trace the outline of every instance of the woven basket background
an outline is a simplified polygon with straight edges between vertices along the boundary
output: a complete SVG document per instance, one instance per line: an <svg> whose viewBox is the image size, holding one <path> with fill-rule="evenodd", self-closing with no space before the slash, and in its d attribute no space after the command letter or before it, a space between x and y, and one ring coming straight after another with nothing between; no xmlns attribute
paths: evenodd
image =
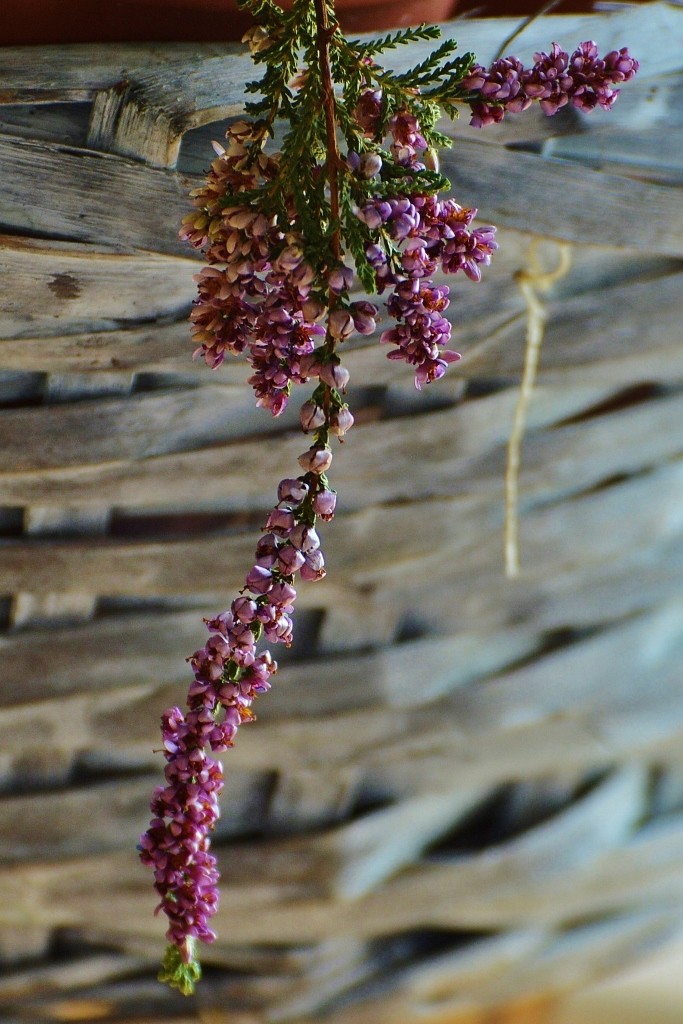
<svg viewBox="0 0 683 1024"><path fill-rule="evenodd" d="M444 380L417 395L407 369L388 360L373 338L349 346L355 428L334 457L340 512L324 532L329 578L301 589L297 637L267 698L227 759L228 780L216 842L223 871L222 902L202 990L190 1003L154 981L164 928L134 848L161 772L157 727L161 710L184 699L188 656L203 640L201 616L227 606L239 587L278 480L297 467L296 406L277 422L253 407L245 365L237 361L215 373L191 361L187 319L199 264L175 234L223 119L239 115L250 70L241 48L224 44L0 50L0 436L2 440L0 702L0 1020L102 1020L372 1024L488 1022L546 1019L546 1000L621 966L680 931L683 896L683 347L681 337L683 278L683 9L660 3L597 16L544 17L513 45L524 60L556 39L568 47L592 37L605 49L628 44L643 65L609 116L527 116L482 133L450 124L456 145L444 161L457 199L500 227L501 248L482 285L453 281L454 338L464 358ZM506 581L502 564L503 474L524 349L527 307L514 274L527 267L532 239L547 270L556 266L558 240L571 246L572 268L543 298L547 319L539 382L530 411L521 472L521 576ZM447 29L486 63L515 23L470 20ZM420 48L394 58L412 64Z"/></svg>

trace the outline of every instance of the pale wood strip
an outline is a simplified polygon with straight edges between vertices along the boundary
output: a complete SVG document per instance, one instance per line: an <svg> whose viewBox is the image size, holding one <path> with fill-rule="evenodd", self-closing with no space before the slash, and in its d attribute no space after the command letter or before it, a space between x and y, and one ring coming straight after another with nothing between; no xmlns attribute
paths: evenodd
<svg viewBox="0 0 683 1024"><path fill-rule="evenodd" d="M227 479L237 486L236 466L230 464L236 450L218 446L197 455L150 459L143 470L118 463L122 456L141 458L151 451L145 432L159 431L160 417L174 422L180 405L190 417L195 391L165 395L142 396L124 405L113 400L56 409L11 410L1 414L5 441L4 474L0 484L5 504L36 502L150 501L153 480L153 501L177 501L179 493L195 478L206 498L227 497ZM604 307L595 351L580 341L598 317L599 299L575 298L562 303L563 315L550 321L543 361L546 379L562 385L547 394L565 394L569 383L581 382L592 354L600 375L587 378L606 387L639 379L669 380L680 376L682 359L676 323L678 277L617 288L613 294L617 309L625 306L623 320L616 316L613 333ZM464 371L471 374L496 373L511 374L519 365L523 346L521 322L471 349L463 361ZM391 367L393 380L397 380L395 365L372 347L350 352L347 361L358 378ZM236 379L248 372L241 363L214 377L197 368L197 381L230 381L203 388L202 394L222 407ZM628 410L639 419L638 435L645 429L656 441L657 423L647 424L650 415L668 415L668 406L657 404L646 411ZM467 428L474 407L468 404L453 414L460 438L463 428L474 435L482 429L478 418ZM53 475L44 472L48 466L113 460L117 463ZM513 400L513 392L485 401L496 421L508 417L507 404ZM270 429L270 420L253 412L249 429ZM172 450L176 427L171 426L163 440L164 448ZM252 479L239 479L239 489L246 495L255 485ZM348 442L357 449L364 428L358 426ZM538 389L533 405L538 410L545 402L543 390ZM678 434L663 423L662 430L673 444ZM638 333L649 324L657 324L654 337ZM49 448L56 431L63 440L58 450ZM125 424L128 430L114 441L113 432ZM558 409L558 415L572 415L567 404ZM36 444L27 449L25 437L35 438ZM492 412L494 403L502 403L499 416ZM615 428L614 444L624 436ZM260 466L269 453L258 452ZM13 461L20 475L9 473ZM39 476L29 472L34 466L41 471ZM485 426L481 446L486 451ZM346 474L343 459L338 472ZM605 421L605 435L609 433L609 421ZM278 450L277 459L288 458ZM181 330L175 325L176 340Z"/></svg>
<svg viewBox="0 0 683 1024"><path fill-rule="evenodd" d="M512 161L507 151L470 138L459 141L457 160L452 153L444 155L444 171L451 176L460 203L479 203L481 216L507 226L571 242L588 240L670 256L683 254L683 217L674 189L585 169L580 175L574 166L519 152ZM118 156L5 136L0 138L0 170L8 182L0 209L1 222L14 229L46 232L72 240L187 255L174 227L187 208L182 194L198 182L124 160ZM636 207L640 214L639 230L633 230L631 214Z"/></svg>
<svg viewBox="0 0 683 1024"><path fill-rule="evenodd" d="M320 843L320 850L324 861L330 865L329 882L330 892L340 900L356 899L370 892L400 869L417 861L424 850L459 824L487 795L488 787L456 788L450 791L433 793L422 793L410 800L403 801L394 806L367 816L325 836Z"/></svg>
<svg viewBox="0 0 683 1024"><path fill-rule="evenodd" d="M221 934L239 936L240 942L269 942L275 934L281 944L310 942L337 936L371 937L417 927L469 928L532 927L556 925L588 912L663 908L662 899L679 904L683 896L680 874L674 870L683 845L683 826L679 816L664 825L651 825L629 839L641 810L641 774L629 770L612 778L562 815L495 850L407 869L377 889L352 901L334 901L311 892L314 880L302 854L302 840L258 846L259 873L254 877L255 849L247 845L218 851L225 868L222 903L216 921ZM0 884L2 891L19 893L18 900L2 901L2 916L8 923L25 915L27 922L74 926L86 921L96 927L116 899L124 934L159 935L161 925L149 913L154 895L145 893L146 878L131 852L64 861L9 866Z"/></svg>
<svg viewBox="0 0 683 1024"><path fill-rule="evenodd" d="M2 960L4 970L10 969L30 959L35 961L46 958L49 954L52 937L51 929L43 926L26 924L18 929L14 924L8 926L0 921L0 956Z"/></svg>
<svg viewBox="0 0 683 1024"><path fill-rule="evenodd" d="M593 244L631 247L670 256L683 256L683 212L677 190L588 168L577 169L571 162L550 161L528 153L515 152L514 157L507 151L470 138L461 138L456 151L446 151L442 160L444 173L450 178L456 198L464 205L478 205L480 216L497 224L522 230L532 225L534 234L581 244L587 239ZM634 209L648 211L636 231L630 218Z"/></svg>
<svg viewBox="0 0 683 1024"><path fill-rule="evenodd" d="M285 769L352 764L363 765L372 773L394 772L404 784L424 758L425 773L437 769L432 778L439 788L438 772L444 770L444 759L463 786L535 776L555 769L605 764L625 756L640 756L683 730L679 671L681 652L681 605L663 609L601 632L597 637L570 645L519 670L502 674L426 704L410 687L411 674L396 673L396 683L414 696L390 710L369 707L317 717L315 722L292 711L289 718L270 720L266 701L259 702L259 728L244 730L235 758L236 766L255 769L268 766ZM89 723L69 741L79 746L114 747L144 754L156 708L168 697L148 687L129 695L130 707L126 706L126 690L103 693L100 708L84 697L68 698ZM30 743L24 723L28 710L20 707L7 711L6 741L11 751L19 737ZM41 719L50 717L51 701L41 704ZM647 692L643 692L642 677L649 678Z"/></svg>
<svg viewBox="0 0 683 1024"><path fill-rule="evenodd" d="M149 66L151 50L158 62L180 61L191 62L193 57L203 60L216 51L213 45L182 44L154 46L135 44L91 44L83 45L34 47L31 52L31 60L27 61L27 50L23 47L4 47L0 51L2 61L3 85L0 102L14 104L30 102L49 103L61 101L84 102L91 99L97 91L106 89L126 79L127 75L136 77ZM230 43L219 48L221 54L233 54L242 48Z"/></svg>
<svg viewBox="0 0 683 1024"><path fill-rule="evenodd" d="M0 176L4 182L0 202L0 221L5 229L54 236L73 241L88 242L129 251L140 249L188 257L188 247L177 238L177 226L187 209L186 193L196 184L193 180L139 164L114 155L50 143L0 136Z"/></svg>
<svg viewBox="0 0 683 1024"><path fill-rule="evenodd" d="M20 592L12 596L11 622L14 627L24 627L28 624L41 622L45 625L49 622L56 623L75 622L90 619L96 605L96 597L89 593L84 594L77 591L67 591L59 593L48 593Z"/></svg>
<svg viewBox="0 0 683 1024"><path fill-rule="evenodd" d="M533 878L519 866L505 881L505 854L493 859L499 874L474 868L466 861L410 869L380 889L356 901L342 903L313 898L305 899L292 890L284 899L273 899L273 886L236 887L224 884L222 905L216 918L216 928L225 934L227 928L247 941L266 942L275 934L281 943L308 941L330 936L374 937L416 927L472 930L547 927L590 914L604 915L629 909L669 911L682 905L683 889L677 867L683 846L680 822L666 837L651 828L630 843L614 847L589 860L583 869L575 871L558 869L546 878ZM95 865L77 861L68 873L36 869L20 878L46 894L47 906L32 910L31 917L55 921L68 914L71 920L91 915L96 922L109 912L111 896L100 888L92 895ZM121 912L131 921L130 930L140 934L160 934L160 928L149 913L153 900L146 902L141 884L134 892L130 879L130 889L116 897ZM116 881L105 870L104 877L116 892ZM523 874L523 885L516 881Z"/></svg>
<svg viewBox="0 0 683 1024"><path fill-rule="evenodd" d="M32 623L58 623L86 621L93 615L97 599L93 594L79 592L77 581L72 580L70 588L57 593L28 591L16 593L12 597L10 620L13 627L24 627ZM74 535L102 536L109 526L109 510L102 508L57 508L53 506L31 506L23 510L23 529L26 536L38 538L42 535L66 537ZM84 381L71 376L66 378L51 374L45 385L44 396L48 401L59 401L74 393L78 396L103 388L126 394L131 390L130 374L120 375L101 374L96 380L91 376Z"/></svg>
<svg viewBox="0 0 683 1024"><path fill-rule="evenodd" d="M3 706L77 692L101 692L117 685L128 685L131 679L152 685L162 680L169 685L180 684L187 678L188 668L184 658L200 645L205 636L201 616L211 614L212 608L208 607L175 614L128 616L112 616L84 625L50 629L48 645L41 630L25 630L19 633L8 633L0 637L0 663L3 681L0 697Z"/></svg>
<svg viewBox="0 0 683 1024"><path fill-rule="evenodd" d="M539 382L557 379L581 379L580 374L592 375L598 373L602 379L618 382L679 378L676 351L680 353L679 308L683 279L677 272L652 279L632 279L612 287L598 279L590 290L582 289L578 281L577 294L544 300L547 316L539 373ZM462 348L463 360L454 368L468 376L489 375L518 375L522 367L524 347L524 318L520 317L503 326L490 338L475 335L474 342ZM523 251L518 255L523 262Z"/></svg>
<svg viewBox="0 0 683 1024"><path fill-rule="evenodd" d="M92 337L78 332L68 310L86 311L83 298L72 294L56 324L44 317L40 335L21 329L21 343L15 347L8 342L14 334L7 323L0 333L7 336L0 345L0 365L15 366L3 360L11 352L20 370L22 350L30 361L33 350L42 345L42 359L34 369L80 371L83 367L83 346L89 356L94 345L107 356L125 358L132 343L140 344L141 331L151 344L154 330L160 333L154 350L149 355L149 367L144 367L145 352L138 349L135 367L150 368L177 358L176 368L187 368L191 347L189 325L185 322L185 334L171 335L163 345L164 331L179 331L180 324L149 324L109 330L86 325ZM575 249L569 274L562 280L562 299L559 303L552 294L546 297L552 323L557 324L565 315L565 300L610 290L613 329L623 335L622 345L630 346L633 332L628 329L627 313L634 315L645 306L655 310L666 302L668 294L659 295L660 281L680 270L680 262L630 251L590 247ZM137 274L144 264L146 274L157 268L160 278L171 278L181 293L187 287L188 304L194 293L188 282L193 271L199 269L187 250L185 261L152 254L121 255L97 246L3 236L7 251L7 273L18 273L21 267L30 275L26 286L52 279L55 262L67 261L65 271L78 280L82 273L88 282L91 312L97 320L100 309L112 301L106 275L128 265L131 274ZM498 234L500 246L493 262L477 286L459 276L438 278L451 287L452 301L448 313L452 318L457 342L465 355L474 343L486 339L525 311L523 298L514 280L514 274L525 267L533 236L502 228ZM376 372L384 379L410 379L404 368L379 357L375 339L356 338L346 345L346 358L355 358L356 349L371 348L376 354ZM610 333L593 329L595 354L607 358ZM647 332L648 348L654 344L658 331L652 317L647 322L642 315L638 321ZM239 360L229 359L220 370L220 380L233 381ZM601 306L593 312L596 328L601 328L607 314ZM552 243L540 253L552 263L557 257ZM580 298L566 310L573 317L580 309ZM69 356L69 346L73 346L73 365L60 365ZM594 349L590 345L581 357L588 360ZM638 288L637 303L628 288ZM669 332L665 328L661 336L667 340ZM130 309L129 316L135 317L136 309ZM209 373L199 366L204 378ZM51 288L50 303L55 306ZM108 362L100 368L110 370Z"/></svg>
<svg viewBox="0 0 683 1024"><path fill-rule="evenodd" d="M234 438L246 430L253 433L256 423L263 429L271 428L271 424L253 405L250 395L241 396L235 390L220 384L210 383L200 390L192 387L120 398L105 398L0 412L0 429L4 438L3 465L6 472L12 468L21 473L34 469L40 473L71 464L77 475L87 469L87 463L113 463L115 469L124 466L129 459L144 460L169 451L195 448ZM116 504L116 496L95 495L98 504ZM64 505L64 494L58 497L53 491L52 501Z"/></svg>
<svg viewBox="0 0 683 1024"><path fill-rule="evenodd" d="M437 1024L553 1024L557 1019L557 1006L550 997L523 998L528 992L561 993L625 967L660 943L669 941L679 929L674 912L663 909L621 915L613 919L576 928L564 935L552 935L538 930L508 933L499 937L484 939L463 950L429 959L426 963L397 972L394 985L387 991L329 1014L330 1024L418 1024L422 1021ZM313 1024L314 1017L306 1017L302 1024Z"/></svg>
<svg viewBox="0 0 683 1024"><path fill-rule="evenodd" d="M533 226L534 233L573 242L594 241L668 255L683 256L683 215L674 189L586 169L579 174L573 164L549 161L541 157L519 152L512 161L506 151L469 138L460 140L456 157L451 153L444 156L444 172L451 177L456 195L462 204L479 202L481 217L523 231ZM0 210L0 218L7 227L53 234L74 240L187 255L186 246L177 239L175 226L187 208L183 194L197 182L176 177L160 169L148 168L114 155L6 137L0 138L0 172L8 183ZM633 230L628 216L635 207L639 210L639 230ZM149 205L149 193L155 194L156 203Z"/></svg>
<svg viewBox="0 0 683 1024"><path fill-rule="evenodd" d="M47 963L29 967L4 975L0 980L0 1003L6 1004L19 1000L23 1002L58 993L66 993L83 988L89 988L120 977L126 977L144 968L146 961L138 957L113 952L90 954L68 962Z"/></svg>
<svg viewBox="0 0 683 1024"><path fill-rule="evenodd" d="M180 687L176 700L181 700L182 686L190 677L186 659L206 638L202 618L216 612L214 607L177 613L111 617L80 626L51 629L49 646L40 630L28 630L0 637L0 672L3 680L0 701L3 707L47 699L60 695L105 691L134 682L168 687L170 700L172 687ZM323 657L302 663L285 663L278 672L276 685L267 698L268 718L291 717L295 692L297 713L306 716L372 706L401 706L414 700L410 680L421 674L420 692L422 701L434 700L452 690L491 674L531 654L539 641L533 625L481 632L462 628L457 635L405 642L398 647L331 659Z"/></svg>
<svg viewBox="0 0 683 1024"><path fill-rule="evenodd" d="M658 748L683 733L679 666L681 655L681 608L674 606L602 632L599 636L569 646L526 667L426 703L414 689L414 673L395 672L395 682L414 698L394 707L370 706L303 716L292 701L289 717L269 717L267 699L258 703L259 724L243 730L236 748L225 761L236 771L338 771L354 765L375 781L377 791L414 793L416 788L440 791L455 777L461 787L476 787L553 772L608 765L622 758L658 758ZM30 760L33 751L49 748L96 763L159 769L157 721L161 709L184 698L177 685L138 683L97 692L66 695L5 708L0 723L0 736L6 757L21 755Z"/></svg>
<svg viewBox="0 0 683 1024"><path fill-rule="evenodd" d="M38 104L27 104L5 105L0 103L0 134L18 136L35 140L42 139L77 146L84 146L86 139L90 107L90 103L64 103Z"/></svg>
<svg viewBox="0 0 683 1024"><path fill-rule="evenodd" d="M440 490L440 481L448 476L447 462L432 473L427 463L424 484L419 479L393 489L394 498L411 496L412 503L368 508L340 517L323 539L334 586L391 588L410 574L411 586L418 588L422 580L436 582L444 575L499 574L499 553L494 542L503 517L498 487L449 498L431 498L418 505L417 498ZM52 591L66 588L74 558L79 566L79 588L86 592L110 595L214 594L238 589L253 556L254 532L248 532L154 543L112 540L38 541L22 540L4 542L0 584L6 593L29 589ZM527 511L522 523L522 545L527 579L541 581L548 572L587 570L598 561L610 563L642 545L646 535L650 546L676 540L680 533L678 514L683 477L683 467L675 462L651 473L573 500ZM541 491L545 498L561 497L580 489L570 481L574 471L559 470L565 485L558 491ZM430 531L415 530L421 517L430 524ZM249 473L253 464L244 449L235 456L246 460ZM479 586L486 587L487 575L479 575ZM318 590L324 603L326 582ZM628 518L622 515L623 507L631 509ZM401 466L405 465L405 450L401 451ZM372 463L364 471L372 478ZM558 564L558 551L566 552ZM676 438L673 451L681 450ZM650 501L656 491L657 503Z"/></svg>
<svg viewBox="0 0 683 1024"><path fill-rule="evenodd" d="M184 319L178 322L131 327L113 330L92 330L89 324L86 330L72 334L36 336L0 339L0 366L4 369L28 369L53 370L57 372L108 372L116 369L131 371L187 371L190 364L189 325Z"/></svg>
<svg viewBox="0 0 683 1024"><path fill-rule="evenodd" d="M670 186L683 184L683 153L678 143L678 131L669 124L665 123L657 127L647 127L628 132L623 125L615 127L610 124L577 136L548 138L543 145L543 154L557 159L570 160L615 174L627 174L653 181L659 181ZM683 78L677 84L679 91L683 83Z"/></svg>
<svg viewBox="0 0 683 1024"><path fill-rule="evenodd" d="M53 792L11 796L0 799L0 856L4 862L46 858L55 859L92 854L129 847L149 825L149 803L154 787L160 784L161 774L157 774L131 780L126 778L85 786L75 786ZM216 834L221 839L252 831L265 819L268 793L268 781L264 774L231 772L231 782L222 799L222 814Z"/></svg>
<svg viewBox="0 0 683 1024"><path fill-rule="evenodd" d="M513 621L549 631L570 627L579 631L594 628L596 623L610 623L681 598L680 581L683 570L683 546L678 534L664 540L643 536L615 560L578 564L566 558L561 572L555 569L542 576L526 574L526 547L522 560L524 574L512 584L504 581L502 555L502 522L497 536L491 535L485 543L494 546L500 561L490 570L482 570L474 588L471 579L459 574L457 560L432 572L431 578L416 582L407 590L394 584L376 589L376 602L398 605L401 614L409 615L419 608L419 618L430 630L448 633L465 626L476 629L498 629ZM352 599L352 591L334 593L335 602Z"/></svg>
<svg viewBox="0 0 683 1024"><path fill-rule="evenodd" d="M340 899L353 899L365 894L409 864L417 862L423 850L458 824L487 795L484 788L471 788L417 796L328 832L311 835L311 826L328 824L323 817L308 822L309 835L273 844L270 857L260 845L249 845L249 855L260 861L259 884L270 884L285 891L295 889L302 895L321 894ZM83 789L8 798L0 801L0 822L4 828L0 852L4 862L56 861L72 857L96 856L113 850L128 849L149 824L149 801L154 787L160 784L159 774L132 781L120 780ZM274 825L286 832L299 825L295 816L287 829L282 821L270 820L265 803L266 788L264 777L231 772L215 837L217 843L265 827L272 830ZM317 773L323 791L327 780L324 774ZM240 869L240 853L234 867ZM282 867L286 860L294 869Z"/></svg>
<svg viewBox="0 0 683 1024"><path fill-rule="evenodd" d="M13 627L24 627L31 623L58 623L84 621L91 617L96 607L96 596L91 593L81 593L78 588L78 581L72 578L69 589L57 593L28 591L15 593L12 598L10 621ZM23 527L25 536L39 538L43 535L66 537L71 536L102 536L109 526L109 511L103 508L57 508L53 506L33 506L23 510ZM74 384L73 378L68 378L68 382L57 376L49 378L46 387L47 395L53 399L63 394L64 388ZM130 387L130 376L127 380L114 382L121 390L128 391ZM96 378L98 384L107 382L107 375Z"/></svg>
<svg viewBox="0 0 683 1024"><path fill-rule="evenodd" d="M585 291L583 274L596 273L592 260L572 278L581 294L546 300L548 318L539 381L570 380L588 367L598 369L605 383L680 378L682 360L676 317L682 281L677 273L619 284L595 277L594 290ZM126 329L100 329L87 322L87 310L73 300L61 303L63 309L55 326L47 308L40 328L50 332L68 326L70 334L37 336L33 327L29 338L20 319L1 323L0 366L7 369L67 371L71 372L125 370L190 370L191 342L188 321L133 326ZM464 359L449 370L453 376L518 376L522 366L524 341L523 301L511 276L524 265L529 239L516 233L501 232L501 256L478 288L462 287L458 280L450 281L454 296L449 312L454 328L452 346L460 350ZM169 313L192 301L195 289L189 277L197 265L158 257L110 257L92 266L86 249L74 268L66 271L77 278L85 271L91 297L97 300L95 316L112 300L106 288L106 276L117 259L153 288L162 277L165 283L158 294L160 310ZM344 359L354 381L371 380L379 384L412 382L405 366L387 359L374 338L359 340L347 349ZM213 379L202 364L196 367L198 383L212 379L225 384L243 386L248 373L242 359L229 359ZM49 287L56 251L44 248L50 265L40 277L41 288ZM31 254L30 271L35 277L38 273L35 249ZM656 274L655 266L641 266L642 274ZM141 311L133 305L129 312L133 317ZM7 270L14 273L14 257ZM618 283L619 266L613 268ZM84 329L76 330L79 319Z"/></svg>
<svg viewBox="0 0 683 1024"><path fill-rule="evenodd" d="M117 254L100 247L43 241L0 235L0 270L6 291L0 322L0 337L19 337L28 333L33 337L45 334L106 330L115 326L120 327L127 321L153 320L187 315L196 292L193 276L198 268L195 260L174 258L153 253ZM53 371L57 370L50 358L50 341L43 341L46 358L44 368ZM186 352L189 358L189 328ZM172 220L169 224L169 235L173 229Z"/></svg>
<svg viewBox="0 0 683 1024"><path fill-rule="evenodd" d="M246 428L252 435L271 428L272 421L253 407L249 394L242 398L222 384L132 397L124 402L114 399L35 409L0 411L0 426L5 442L0 492L4 504L164 505L186 506L190 494L196 507L198 494L203 504L222 499L234 508L270 508L274 488L287 466L296 467L296 460L306 443L299 431L268 440L235 440ZM472 462L505 443L516 397L514 388L446 411L416 417L409 450L393 421L356 427L343 448L335 448L334 483L352 506L358 499L359 484L365 501L458 491L457 477L470 472ZM573 416L607 396L611 389L598 381L579 389L537 388L529 419L529 430ZM405 455L414 456L414 473L410 482L404 479ZM402 468L396 475L396 459Z"/></svg>

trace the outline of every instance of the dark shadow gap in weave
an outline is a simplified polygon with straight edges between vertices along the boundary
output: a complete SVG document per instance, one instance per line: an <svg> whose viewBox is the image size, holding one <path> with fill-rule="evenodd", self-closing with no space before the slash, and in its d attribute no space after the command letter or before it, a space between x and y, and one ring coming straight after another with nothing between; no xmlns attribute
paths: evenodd
<svg viewBox="0 0 683 1024"><path fill-rule="evenodd" d="M16 370L5 370L0 373L0 410L9 410L43 405L46 383L49 375L44 372Z"/></svg>
<svg viewBox="0 0 683 1024"><path fill-rule="evenodd" d="M200 595L175 595L139 596L118 595L114 596L102 595L97 598L97 603L94 615L94 620L113 618L120 616L144 616L150 614L169 613L198 611L198 635L201 635L202 626L201 613L209 613L206 596Z"/></svg>
<svg viewBox="0 0 683 1024"><path fill-rule="evenodd" d="M12 506L0 506L0 538L5 539L16 538L22 536L24 525L24 511L22 507Z"/></svg>
<svg viewBox="0 0 683 1024"><path fill-rule="evenodd" d="M558 421L552 425L551 429L560 429L564 427L584 422L637 406L661 397L666 397L674 393L674 389L665 386L658 382L649 382L645 381L620 389L608 398L593 405L572 416Z"/></svg>
<svg viewBox="0 0 683 1024"><path fill-rule="evenodd" d="M467 380L464 398L465 401L474 401L482 398L486 398L492 395L508 389L515 383L515 378L511 375L504 377L475 377Z"/></svg>
<svg viewBox="0 0 683 1024"><path fill-rule="evenodd" d="M139 540L155 540L161 542L170 540L196 537L225 536L253 530L257 533L263 526L265 515L261 513L242 511L238 512L230 511L190 510L146 513L127 509L117 509L112 512L109 531L111 537Z"/></svg>
<svg viewBox="0 0 683 1024"><path fill-rule="evenodd" d="M4 135L76 146L86 147L92 106L92 102L72 100L41 103L14 103L0 106L0 132Z"/></svg>
<svg viewBox="0 0 683 1024"><path fill-rule="evenodd" d="M400 984L402 972L412 973L422 965L446 956L474 949L478 943L494 937L496 933L492 931L459 931L447 929L423 928L403 932L396 935L371 941L368 945L367 959L369 967L367 977L319 1006L318 1011L321 1015L330 1010L340 1010L396 990Z"/></svg>
<svg viewBox="0 0 683 1024"><path fill-rule="evenodd" d="M11 617L13 598L10 594L4 596L0 596L0 632L9 629L11 622Z"/></svg>
<svg viewBox="0 0 683 1024"><path fill-rule="evenodd" d="M485 852L520 837L529 831L547 822L586 796L609 775L609 770L604 768L587 772L580 771L504 784L495 788L491 793L468 817L427 849L425 855L434 858L472 855Z"/></svg>

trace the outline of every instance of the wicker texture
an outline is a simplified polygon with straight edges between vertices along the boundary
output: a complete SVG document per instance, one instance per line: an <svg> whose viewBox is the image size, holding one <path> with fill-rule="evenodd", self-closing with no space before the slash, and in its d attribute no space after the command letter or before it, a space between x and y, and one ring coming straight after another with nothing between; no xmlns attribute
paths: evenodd
<svg viewBox="0 0 683 1024"><path fill-rule="evenodd" d="M342 1024L513 1024L546 1021L547 1000L631 960L680 930L683 895L683 516L683 347L680 332L683 267L683 155L670 130L682 124L683 10L655 4L610 15L540 18L514 46L523 58L554 40L631 46L643 68L607 118L526 116L480 134L451 124L456 146L444 161L460 202L479 204L481 220L500 224L500 250L482 285L454 283L454 338L464 357L444 380L416 396L410 376L366 338L347 353L357 423L334 463L341 512L324 533L329 579L301 589L298 635L254 724L227 758L228 781L216 840L224 877L217 943L207 951L207 976L197 1003L188 1004L153 981L164 929L133 846L161 771L156 724L163 707L183 700L188 656L202 641L201 615L225 606L239 587L278 478L297 465L296 408L275 423L251 406L246 365L236 361L214 374L190 362L187 317L199 264L176 239L176 228L223 118L238 115L250 69L238 47L209 45L0 51L1 401L0 564L5 622L0 642L0 859L0 1020L84 1019L256 1024L280 1020ZM543 298L547 320L540 376L529 415L521 473L521 576L508 582L502 570L503 473L524 350L526 306L516 279L536 238L540 260L553 269L558 240L571 246L572 268ZM475 20L449 26L462 45L489 60L513 23Z"/></svg>

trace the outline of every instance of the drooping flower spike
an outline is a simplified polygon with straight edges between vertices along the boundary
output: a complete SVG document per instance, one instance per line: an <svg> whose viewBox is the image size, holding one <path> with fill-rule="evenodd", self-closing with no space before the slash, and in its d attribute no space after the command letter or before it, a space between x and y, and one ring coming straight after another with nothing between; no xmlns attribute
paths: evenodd
<svg viewBox="0 0 683 1024"><path fill-rule="evenodd" d="M255 63L265 64L265 74L253 87L263 98L246 105L246 117L229 126L226 146L218 142L205 185L192 192L193 211L184 218L180 236L203 253L207 264L197 276L198 296L190 319L196 354L214 370L232 355L249 360L256 404L280 416L298 386L312 385L300 408L300 422L311 443L299 457L299 476L286 475L277 486L277 502L266 517L243 588L227 609L206 622L210 637L189 659L193 675L184 709L172 707L161 716L166 783L153 791L151 824L140 840L140 859L152 869L169 942L159 978L188 994L201 976L195 944L215 939L209 922L217 910L219 875L209 842L218 817L223 774L217 755L233 746L239 726L254 720L253 702L270 688L277 664L266 644L292 644L296 580L323 580L326 570L317 524L334 518L337 497L326 476L333 459L331 438L342 440L355 421L345 397L350 378L338 352L349 337L376 333L379 307L353 290L387 295L379 342L391 346L387 357L410 364L417 388L439 379L459 357L450 347L449 288L431 277L461 272L476 283L497 248L493 226L473 226L477 210L440 195L450 185L437 169L436 150L451 143L433 127L441 110L454 115L458 105L470 108L472 125L485 126L537 103L550 115L569 102L580 109L609 108L617 96L616 86L632 78L639 66L624 48L600 58L594 43L583 43L570 57L555 44L527 70L512 56L483 69L470 53L454 58L455 43L444 42L432 58L401 74L390 74L374 60L386 48L439 37L439 29L422 26L373 42L347 41L339 31L330 0L297 0L289 13L263 0L242 0L260 22L244 36ZM289 123L280 152L271 152L268 144L277 118ZM300 52L318 55L306 68L296 66Z"/></svg>

